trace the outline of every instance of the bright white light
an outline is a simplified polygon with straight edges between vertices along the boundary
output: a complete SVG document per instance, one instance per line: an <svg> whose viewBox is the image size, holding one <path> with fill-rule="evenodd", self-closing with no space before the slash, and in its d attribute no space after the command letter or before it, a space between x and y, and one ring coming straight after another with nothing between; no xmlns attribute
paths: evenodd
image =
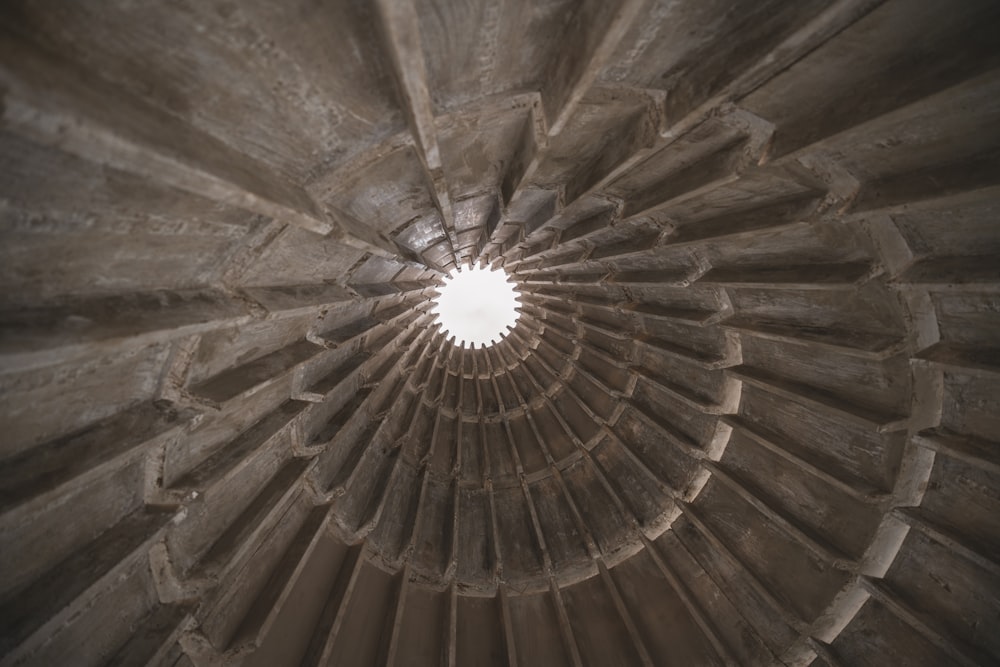
<svg viewBox="0 0 1000 667"><path fill-rule="evenodd" d="M516 300L518 295L513 282L507 282L509 276L502 270L482 269L476 267L456 271L444 278L445 284L437 289L440 294L432 311L438 316L445 332L456 337L456 342L472 348L498 341L506 334L508 325L513 327L518 315L515 309L520 305Z"/></svg>

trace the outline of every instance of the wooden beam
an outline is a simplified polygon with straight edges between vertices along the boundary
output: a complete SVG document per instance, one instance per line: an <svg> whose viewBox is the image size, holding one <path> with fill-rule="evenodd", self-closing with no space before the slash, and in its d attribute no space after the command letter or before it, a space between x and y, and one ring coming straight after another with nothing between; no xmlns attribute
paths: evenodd
<svg viewBox="0 0 1000 667"><path fill-rule="evenodd" d="M427 69L422 47L416 8L411 0L377 0L377 6L385 49L390 60L403 112L416 143L416 147L453 253L458 244L454 226L454 217L448 188L443 168L429 88Z"/></svg>
<svg viewBox="0 0 1000 667"><path fill-rule="evenodd" d="M927 614L912 607L900 597L882 580L862 575L859 580L863 588L898 619L910 627L925 640L932 644L950 657L956 664L972 667L992 663L989 657L976 648L967 645L953 636L946 630L930 623L941 619L933 619Z"/></svg>
<svg viewBox="0 0 1000 667"><path fill-rule="evenodd" d="M647 552L654 561L658 569L670 587L680 600L693 620L711 644L717 655L724 664L738 664L712 621L704 611L698 601L684 583L681 578L660 553L657 546L643 536L643 540Z"/></svg>
<svg viewBox="0 0 1000 667"><path fill-rule="evenodd" d="M583 663L579 648L558 586L554 578L550 578L550 593L557 613L557 617L564 644L569 654L573 667L582 667Z"/></svg>
<svg viewBox="0 0 1000 667"><path fill-rule="evenodd" d="M610 60L644 4L646 0L620 0L616 2L601 0L592 0L579 3L562 38L561 48L549 68L547 80L542 90L543 104L549 127L549 136L555 136L563 130L576 107L593 84L600 72Z"/></svg>
<svg viewBox="0 0 1000 667"><path fill-rule="evenodd" d="M508 667L518 667L517 657L516 640L514 634L508 597L505 586L501 583L498 587L498 593L497 595L501 609L502 626L503 626Z"/></svg>
<svg viewBox="0 0 1000 667"><path fill-rule="evenodd" d="M669 127L661 127L657 138L651 143L638 142L630 155L621 157L601 175L589 178L584 185L570 184L565 208L571 209L589 196L600 192L614 182L640 165L651 156L667 147L718 110L723 105L750 93L795 62L883 3L886 0L838 0L740 73L713 96L681 118L673 120ZM565 118L550 120L549 137L557 134L564 126L576 103L572 103L562 113ZM546 110L552 107L551 92L546 103ZM578 81L578 87L582 87L583 81ZM610 32L607 38L615 37Z"/></svg>
<svg viewBox="0 0 1000 667"><path fill-rule="evenodd" d="M606 566L602 560L598 560L598 564L601 578L619 616L624 624L643 665L647 667L653 667L654 663L635 622L630 612Z"/></svg>
<svg viewBox="0 0 1000 667"><path fill-rule="evenodd" d="M678 497L676 501L684 516L711 548L739 573L745 577L748 589L760 599L775 610L778 620L801 634L807 633L809 628L808 623L773 594L771 588L763 583L743 559L736 555L694 510L691 505ZM720 588L727 585L709 574Z"/></svg>
<svg viewBox="0 0 1000 667"><path fill-rule="evenodd" d="M458 601L457 586L455 582L452 582L448 590L449 601L448 602L448 617L446 631L446 642L447 652L446 661L447 667L458 667L457 658L457 635Z"/></svg>
<svg viewBox="0 0 1000 667"><path fill-rule="evenodd" d="M564 47L560 49L558 55L549 65L541 92L541 109L534 107L519 139L512 163L501 184L501 196L505 207L515 200L531 180L547 153L549 138L558 134L564 129L579 103L594 84L599 73L609 61L638 14L646 0L621 0L614 2L593 0L579 3L563 36ZM485 245L498 242L497 233L505 228L505 217Z"/></svg>
<svg viewBox="0 0 1000 667"><path fill-rule="evenodd" d="M802 547L834 568L846 572L855 572L859 565L857 561L842 553L836 545L828 543L825 537L815 536L805 528L799 525L799 521L789 516L785 510L777 508L760 497L759 492L726 466L709 460L703 460L700 465L707 470L766 518L769 523L776 526Z"/></svg>
<svg viewBox="0 0 1000 667"><path fill-rule="evenodd" d="M347 615L347 610L350 604L362 570L367 560L363 545L350 548L351 550L341 563L341 571L338 575L334 590L331 595L331 600L336 606L336 613L318 658L315 664L322 665L328 664L332 653ZM343 569L345 565L349 568L346 579L344 576L345 570ZM305 660L302 664L309 664Z"/></svg>
<svg viewBox="0 0 1000 667"><path fill-rule="evenodd" d="M49 146L92 162L134 174L218 202L225 203L324 235L330 235L344 243L390 258L397 253L395 245L363 224L341 213L324 211L303 188L285 179L269 166L235 150L213 136L101 79L98 75L5 31L0 42L0 86L5 91L1 118L5 128L41 145Z"/></svg>
<svg viewBox="0 0 1000 667"><path fill-rule="evenodd" d="M409 591L410 571L408 563L403 568L400 574L401 580L397 594L396 605L393 613L393 617L385 664L390 667L396 666L398 660L400 635L405 609L405 605Z"/></svg>

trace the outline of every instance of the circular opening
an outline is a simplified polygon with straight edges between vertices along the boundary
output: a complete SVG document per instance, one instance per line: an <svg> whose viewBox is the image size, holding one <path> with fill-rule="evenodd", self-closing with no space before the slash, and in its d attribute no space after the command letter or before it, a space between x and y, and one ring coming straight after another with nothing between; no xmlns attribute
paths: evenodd
<svg viewBox="0 0 1000 667"><path fill-rule="evenodd" d="M503 270L473 267L454 271L445 277L443 286L438 288L439 295L432 310L438 317L445 333L453 335L459 345L472 347L489 345L502 339L506 334L508 327L513 327L519 314L517 310L519 296L514 283Z"/></svg>

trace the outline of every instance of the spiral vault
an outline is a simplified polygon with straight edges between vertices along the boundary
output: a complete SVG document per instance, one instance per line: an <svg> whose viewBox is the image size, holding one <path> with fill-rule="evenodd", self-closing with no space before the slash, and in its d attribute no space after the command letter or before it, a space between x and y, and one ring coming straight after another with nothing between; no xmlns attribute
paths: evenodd
<svg viewBox="0 0 1000 667"><path fill-rule="evenodd" d="M1000 6L994 0L738 0L556 0L202 1L159 3L17 0L0 8L0 284L0 448L0 665L459 665L786 665L987 665L1000 661L1000 232ZM431 300L446 273L471 264L505 270L521 291L518 323L494 345L461 348L435 321Z"/></svg>

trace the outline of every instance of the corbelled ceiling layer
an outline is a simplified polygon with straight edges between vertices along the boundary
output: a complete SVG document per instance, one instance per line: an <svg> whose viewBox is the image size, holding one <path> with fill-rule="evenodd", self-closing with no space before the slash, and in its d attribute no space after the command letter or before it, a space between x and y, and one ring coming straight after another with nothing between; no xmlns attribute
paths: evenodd
<svg viewBox="0 0 1000 667"><path fill-rule="evenodd" d="M1000 662L1000 46L996 0L577 0L183 1L159 3L15 0L0 9L0 225L0 421L0 665L504 665L982 665ZM463 350L441 332L429 302L444 273L471 262L503 268L520 284L523 308L517 325L494 347Z"/></svg>

